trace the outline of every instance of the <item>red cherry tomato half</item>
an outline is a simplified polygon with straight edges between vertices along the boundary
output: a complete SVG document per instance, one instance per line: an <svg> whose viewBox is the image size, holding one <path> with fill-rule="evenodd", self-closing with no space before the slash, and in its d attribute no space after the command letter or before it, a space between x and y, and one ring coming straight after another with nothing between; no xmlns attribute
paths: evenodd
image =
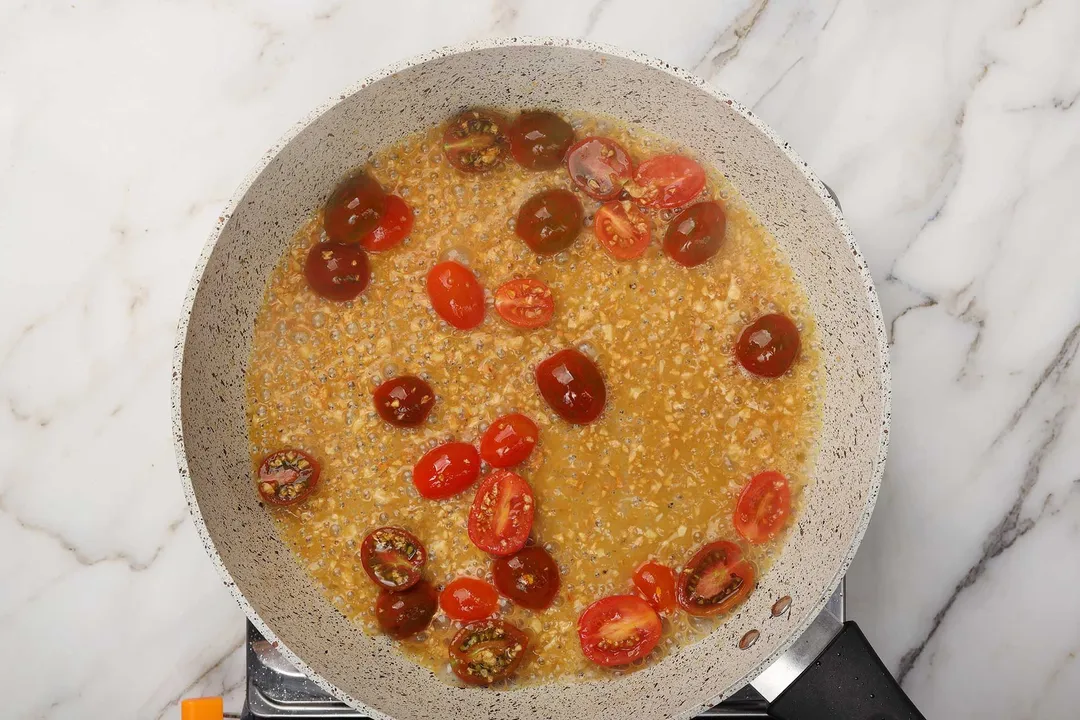
<svg viewBox="0 0 1080 720"><path fill-rule="evenodd" d="M676 593L675 589L676 581L674 572L670 567L654 561L649 561L638 567L633 576L633 585L643 597L658 613L665 614L673 611L676 607Z"/></svg>
<svg viewBox="0 0 1080 720"><path fill-rule="evenodd" d="M416 585L402 592L381 591L377 598L375 609L376 619L382 631L396 639L404 639L421 632L427 628L438 607L438 597L435 588L425 580L420 580Z"/></svg>
<svg viewBox="0 0 1080 720"><path fill-rule="evenodd" d="M546 284L538 280L523 278L508 281L499 287L495 294L495 307L497 312L506 322L521 328L532 329L545 326L551 321L554 313L554 301L551 291Z"/></svg>
<svg viewBox="0 0 1080 720"><path fill-rule="evenodd" d="M515 626L501 620L491 619L471 623L460 630L451 641L449 651L450 664L454 673L467 684L486 686L509 677L521 663L529 644L527 636Z"/></svg>
<svg viewBox="0 0 1080 720"><path fill-rule="evenodd" d="M694 555L681 572L676 587L677 602L687 613L697 616L710 616L728 612L743 602L754 588L756 575L753 565L742 559L742 553L736 544L726 541L717 541L704 546Z"/></svg>
<svg viewBox="0 0 1080 720"><path fill-rule="evenodd" d="M633 174L633 166L629 155L623 147L613 140L602 137L586 137L571 147L567 154L567 168L573 182L584 192L595 199L603 201L611 200L618 196Z"/></svg>
<svg viewBox="0 0 1080 720"><path fill-rule="evenodd" d="M573 192L563 189L553 189L543 191L529 198L520 208L516 219L515 232L535 253L552 254L564 250L574 242L583 226L584 214L583 206Z"/></svg>
<svg viewBox="0 0 1080 720"><path fill-rule="evenodd" d="M722 207L714 201L704 201L690 206L674 217L667 228L663 243L665 252L678 263L687 267L697 266L714 256L718 251L723 242L726 225L726 216Z"/></svg>
<svg viewBox="0 0 1080 720"><path fill-rule="evenodd" d="M634 259L641 256L647 250L651 237L651 223L649 218L639 209L628 201L612 201L599 208L594 217L594 232L604 249L613 257L620 260Z"/></svg>
<svg viewBox="0 0 1080 720"><path fill-rule="evenodd" d="M524 111L516 118L509 131L510 151L516 161L525 168L535 170L550 170L558 167L562 162L568 148L573 142L575 134L571 125L555 113L544 111Z"/></svg>
<svg viewBox="0 0 1080 720"><path fill-rule="evenodd" d="M531 488L524 479L512 472L500 469L489 474L480 484L470 511L468 522L468 533L471 540L478 548L494 555L510 555L524 547L532 527L535 507L535 502Z"/></svg>
<svg viewBox="0 0 1080 720"><path fill-rule="evenodd" d="M573 424L587 424L597 419L603 411L606 400L606 389L602 375L594 362L576 349L566 349L556 353L539 364L535 374L537 384L542 396L549 406L563 419Z"/></svg>
<svg viewBox="0 0 1080 720"><path fill-rule="evenodd" d="M781 314L768 314L757 319L743 330L736 344L736 356L742 366L752 374L769 378L779 377L788 371L797 357L800 349L800 337L799 332L792 320Z"/></svg>
<svg viewBox="0 0 1080 720"><path fill-rule="evenodd" d="M737 532L750 543L759 544L771 539L781 531L790 513L791 503L789 484L785 476L776 471L767 471L754 476L741 492L734 514L734 524Z"/></svg>
<svg viewBox="0 0 1080 720"><path fill-rule="evenodd" d="M508 467L522 463L529 457L538 440L538 427L532 420L520 413L511 413L498 418L485 430L480 443L480 457L494 467Z"/></svg>
<svg viewBox="0 0 1080 720"><path fill-rule="evenodd" d="M461 171L475 173L488 171L500 164L508 145L506 134L508 124L503 116L493 111L482 109L469 109L459 114L448 123L443 136L443 151L451 165Z"/></svg>
<svg viewBox="0 0 1080 720"><path fill-rule="evenodd" d="M351 176L338 185L331 194L324 208L323 222L325 231L331 243L349 243L354 242L374 229L382 218L386 208L386 196L384 190L376 180L366 173L361 172Z"/></svg>
<svg viewBox="0 0 1080 720"><path fill-rule="evenodd" d="M633 186L628 189L637 202L644 206L663 208L673 208L685 205L698 196L704 188L706 183L705 171L698 163L691 159L680 155L662 155L648 159L640 165L635 173Z"/></svg>
<svg viewBox="0 0 1080 720"><path fill-rule="evenodd" d="M534 610L543 610L550 606L558 593L560 585L560 576L557 564L548 552L539 546L529 546L510 556L496 558L493 563L493 575L496 587L500 593L522 607Z"/></svg>
<svg viewBox="0 0 1080 720"><path fill-rule="evenodd" d="M623 595L604 598L595 602L586 609L579 618L577 626L579 639L583 653L589 660L603 666L616 666L625 665L648 655L658 644L662 630L661 619L654 609L639 597L632 595Z"/></svg>
<svg viewBox="0 0 1080 720"><path fill-rule="evenodd" d="M444 499L457 494L471 486L479 476L480 468L480 455L471 444L460 442L449 442L438 446L424 454L414 467L412 480L420 495L429 499Z"/></svg>
<svg viewBox="0 0 1080 720"><path fill-rule="evenodd" d="M267 456L260 465L258 472L257 488L263 500L273 505L290 505L304 500L317 488L322 466L310 455L300 450L288 449L275 452Z"/></svg>
<svg viewBox="0 0 1080 720"><path fill-rule="evenodd" d="M483 320L485 312L483 287L472 271L456 261L447 261L436 264L427 275L426 284L427 290L432 306L438 315L451 325L460 329L470 329L480 324Z"/></svg>
<svg viewBox="0 0 1080 720"><path fill-rule="evenodd" d="M421 579L421 571L426 561L426 550L417 538L403 528L389 526L376 529L365 537L361 546L361 563L368 576L379 586L389 591L399 592L415 585Z"/></svg>
<svg viewBox="0 0 1080 720"><path fill-rule="evenodd" d="M498 609L499 594L491 584L472 577L460 577L450 582L440 594L439 603L444 612L453 620L464 622L470 622L490 617Z"/></svg>
<svg viewBox="0 0 1080 720"><path fill-rule="evenodd" d="M392 378L384 382L375 389L373 397L376 410L383 420L398 427L412 427L422 424L429 414L435 402L435 395L430 385L420 378L406 375Z"/></svg>
<svg viewBox="0 0 1080 720"><path fill-rule="evenodd" d="M359 243L366 249L372 251L381 251L389 249L401 243L410 233L414 222L414 215L412 210L402 198L396 195L388 195L386 199L385 212L375 228L361 238Z"/></svg>
<svg viewBox="0 0 1080 720"><path fill-rule="evenodd" d="M370 271L366 252L357 244L321 243L312 247L308 254L305 265L305 276L311 289L319 295L327 299L341 302L354 299L365 290L370 280Z"/></svg>

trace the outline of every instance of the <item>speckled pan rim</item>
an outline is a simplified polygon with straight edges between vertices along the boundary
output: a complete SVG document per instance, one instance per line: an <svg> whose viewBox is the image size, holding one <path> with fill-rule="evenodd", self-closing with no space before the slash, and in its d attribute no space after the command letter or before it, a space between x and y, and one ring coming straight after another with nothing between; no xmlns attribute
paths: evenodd
<svg viewBox="0 0 1080 720"><path fill-rule="evenodd" d="M639 63L668 74L729 105L754 127L771 140L801 172L825 203L834 222L848 244L863 282L867 301L874 316L879 355L882 398L881 441L863 512L851 542L833 578L799 625L794 627L774 652L729 687L692 710L673 717L689 718L718 703L756 677L795 642L819 614L847 571L866 531L879 493L888 447L891 406L890 372L887 336L879 301L869 269L843 216L824 185L795 151L749 109L698 77L653 57L604 44L568 38L522 36L481 40L445 47L414 56L382 68L320 105L281 137L249 173L232 196L200 253L183 304L173 355L171 395L173 442L184 491L196 530L219 575L249 620L293 664L325 691L376 720L393 719L347 694L325 680L285 645L263 621L239 589L218 553L198 506L184 448L181 415L182 364L188 328L196 294L210 257L228 220L257 178L282 149L314 121L335 106L371 84L410 67L452 55L481 50L515 46L561 47L599 53Z"/></svg>

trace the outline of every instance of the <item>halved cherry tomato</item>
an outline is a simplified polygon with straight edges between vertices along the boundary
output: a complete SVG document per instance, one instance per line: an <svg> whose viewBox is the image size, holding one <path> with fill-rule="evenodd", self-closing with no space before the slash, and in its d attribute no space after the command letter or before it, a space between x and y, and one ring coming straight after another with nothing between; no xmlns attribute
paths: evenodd
<svg viewBox="0 0 1080 720"><path fill-rule="evenodd" d="M480 455L472 444L460 442L448 442L438 446L424 454L414 467L412 480L420 495L429 499L444 499L457 494L471 486L479 476L480 468Z"/></svg>
<svg viewBox="0 0 1080 720"><path fill-rule="evenodd" d="M507 322L518 327L532 329L547 325L554 315L554 302L552 294L547 285L541 281L528 278L521 278L508 281L499 287L495 294L495 307L498 314Z"/></svg>
<svg viewBox="0 0 1080 720"><path fill-rule="evenodd" d="M611 200L618 196L633 174L633 165L629 155L623 147L613 140L603 137L586 137L571 147L567 154L567 168L573 182L584 192L595 199L603 201Z"/></svg>
<svg viewBox="0 0 1080 720"><path fill-rule="evenodd" d="M480 456L493 467L509 467L525 461L531 453L538 441L538 427L532 420L520 413L512 413L497 418L487 429L482 436L480 444Z"/></svg>
<svg viewBox="0 0 1080 720"><path fill-rule="evenodd" d="M705 171L696 161L681 155L661 155L647 160L638 167L632 185L628 186L628 190L638 203L644 206L664 208L675 208L686 204L698 196L704 188L706 183Z"/></svg>
<svg viewBox="0 0 1080 720"><path fill-rule="evenodd" d="M799 332L792 320L781 314L768 314L757 319L742 331L736 345L736 355L741 365L748 371L755 375L771 378L779 377L788 371L798 355L800 348L800 337Z"/></svg>
<svg viewBox="0 0 1080 720"><path fill-rule="evenodd" d="M421 580L412 587L402 592L381 591L377 597L375 609L376 619L382 631L396 639L404 639L421 632L427 628L438 607L438 597L435 588L425 580Z"/></svg>
<svg viewBox="0 0 1080 720"><path fill-rule="evenodd" d="M575 133L571 125L555 113L544 111L524 111L517 116L509 131L510 150L516 161L525 168L535 170L550 170L560 166L568 148L573 142Z"/></svg>
<svg viewBox="0 0 1080 720"><path fill-rule="evenodd" d="M452 670L463 681L472 685L490 685L511 675L521 663L529 643L527 636L515 626L501 620L491 619L471 623L460 630L450 642L449 657Z"/></svg>
<svg viewBox="0 0 1080 720"><path fill-rule="evenodd" d="M775 537L782 529L790 513L791 506L790 491L787 478L779 472L767 471L754 476L741 492L734 514L734 524L737 532L750 543L759 544Z"/></svg>
<svg viewBox="0 0 1080 720"><path fill-rule="evenodd" d="M594 232L604 249L613 257L620 260L626 260L639 257L647 250L651 237L651 223L649 218L639 209L628 201L611 201L598 209L594 218Z"/></svg>
<svg viewBox="0 0 1080 720"><path fill-rule="evenodd" d="M545 254L553 254L565 249L573 243L583 226L584 214L583 206L573 192L563 189L550 189L538 193L527 200L520 208L516 219L515 232L534 252Z"/></svg>
<svg viewBox="0 0 1080 720"><path fill-rule="evenodd" d="M483 287L470 269L455 261L445 261L434 266L427 276L426 283L427 291L433 307L437 314L454 327L461 329L470 329L480 324L483 320L485 312Z"/></svg>
<svg viewBox="0 0 1080 720"><path fill-rule="evenodd" d="M354 299L365 290L370 280L370 271L366 253L360 245L335 243L320 243L312 247L308 254L305 265L305 276L312 290L326 299L342 302Z"/></svg>
<svg viewBox="0 0 1080 720"><path fill-rule="evenodd" d="M461 171L475 173L491 170L501 162L508 145L506 134L508 123L502 115L493 111L473 108L462 112L448 123L443 136L443 150L450 164Z"/></svg>
<svg viewBox="0 0 1080 720"><path fill-rule="evenodd" d="M420 581L422 569L427 557L425 548L415 536L400 527L389 526L376 529L366 536L361 545L361 563L368 576L379 586L389 591L398 592L408 589Z"/></svg>
<svg viewBox="0 0 1080 720"><path fill-rule="evenodd" d="M524 479L512 472L500 469L491 473L481 482L470 511L468 522L468 533L471 540L478 548L494 555L510 555L524 547L532 527L535 508L535 502L531 488Z"/></svg>
<svg viewBox="0 0 1080 720"><path fill-rule="evenodd" d="M383 217L386 207L386 195L379 182L366 173L360 172L351 176L338 185L331 194L324 208L324 229L330 242L343 243L355 242L361 237L372 231Z"/></svg>
<svg viewBox="0 0 1080 720"><path fill-rule="evenodd" d="M753 565L742 559L742 553L738 546L728 541L717 541L704 546L693 556L680 573L676 589L677 602L687 613L697 616L710 616L728 612L743 602L754 588L756 574Z"/></svg>
<svg viewBox="0 0 1080 720"><path fill-rule="evenodd" d="M656 561L647 561L636 570L633 576L633 585L644 598L658 613L665 614L673 611L676 607L675 584L675 574L671 568Z"/></svg>
<svg viewBox="0 0 1080 720"><path fill-rule="evenodd" d="M310 455L300 450L288 449L272 453L263 460L258 471L257 487L262 500L275 505L287 505L299 502L308 497L317 488L322 466Z"/></svg>
<svg viewBox="0 0 1080 720"><path fill-rule="evenodd" d="M490 583L471 577L459 577L449 583L440 594L439 603L444 612L453 620L465 622L480 620L490 617L498 608L499 596L497 591Z"/></svg>
<svg viewBox="0 0 1080 720"><path fill-rule="evenodd" d="M374 229L360 238L360 245L371 251L382 251L394 247L404 240L410 234L414 221L414 215L412 210L402 198L396 195L387 195L384 214Z"/></svg>
<svg viewBox="0 0 1080 720"><path fill-rule="evenodd" d="M435 395L430 385L419 377L406 375L391 378L380 385L374 390L373 396L375 408L384 421L399 427L412 427L422 424L429 414L435 402Z"/></svg>
<svg viewBox="0 0 1080 720"><path fill-rule="evenodd" d="M576 349L566 349L556 353L539 364L535 374L537 385L547 404L563 419L573 424L587 424L597 419L603 411L606 400L606 389L602 375L594 362Z"/></svg>
<svg viewBox="0 0 1080 720"><path fill-rule="evenodd" d="M556 562L544 548L535 545L524 548L510 556L496 558L493 563L493 575L496 587L500 593L522 607L534 610L543 610L550 606L557 594L561 584L559 570Z"/></svg>
<svg viewBox="0 0 1080 720"><path fill-rule="evenodd" d="M625 665L648 655L658 644L662 630L662 622L657 612L639 597L632 595L621 595L604 598L593 603L580 616L577 624L578 634L583 654L591 661L603 666L614 666Z"/></svg>
<svg viewBox="0 0 1080 720"><path fill-rule="evenodd" d="M726 216L722 207L717 203L710 200L691 205L673 218L666 231L663 244L665 252L678 263L687 267L693 267L705 262L717 253L723 242L726 225Z"/></svg>

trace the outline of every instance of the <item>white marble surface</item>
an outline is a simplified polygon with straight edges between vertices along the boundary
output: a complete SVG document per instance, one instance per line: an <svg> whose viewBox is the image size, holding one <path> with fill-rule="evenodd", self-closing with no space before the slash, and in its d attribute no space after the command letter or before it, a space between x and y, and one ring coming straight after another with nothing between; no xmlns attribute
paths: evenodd
<svg viewBox="0 0 1080 720"><path fill-rule="evenodd" d="M376 67L432 47L491 35L550 34L581 36L638 49L697 72L752 106L797 148L839 195L876 278L892 336L895 389L892 453L879 507L849 579L849 609L929 718L1076 718L1080 712L1080 413L1080 362L1080 127L1080 4L1073 0L758 0L394 3L199 0L194 2L1 0L0 5L0 470L0 716L21 718L177 718L177 697L224 692L230 709L240 707L242 618L202 553L182 501L169 434L170 354L177 315L193 263L225 200L265 148L311 108Z"/></svg>

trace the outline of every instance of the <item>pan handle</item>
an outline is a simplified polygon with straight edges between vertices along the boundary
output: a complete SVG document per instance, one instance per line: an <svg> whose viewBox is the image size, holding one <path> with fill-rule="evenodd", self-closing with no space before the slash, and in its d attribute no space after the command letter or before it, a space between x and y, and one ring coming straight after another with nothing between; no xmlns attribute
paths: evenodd
<svg viewBox="0 0 1080 720"><path fill-rule="evenodd" d="M889 672L855 622L848 620L817 658L769 705L769 715L778 720L926 720Z"/></svg>

